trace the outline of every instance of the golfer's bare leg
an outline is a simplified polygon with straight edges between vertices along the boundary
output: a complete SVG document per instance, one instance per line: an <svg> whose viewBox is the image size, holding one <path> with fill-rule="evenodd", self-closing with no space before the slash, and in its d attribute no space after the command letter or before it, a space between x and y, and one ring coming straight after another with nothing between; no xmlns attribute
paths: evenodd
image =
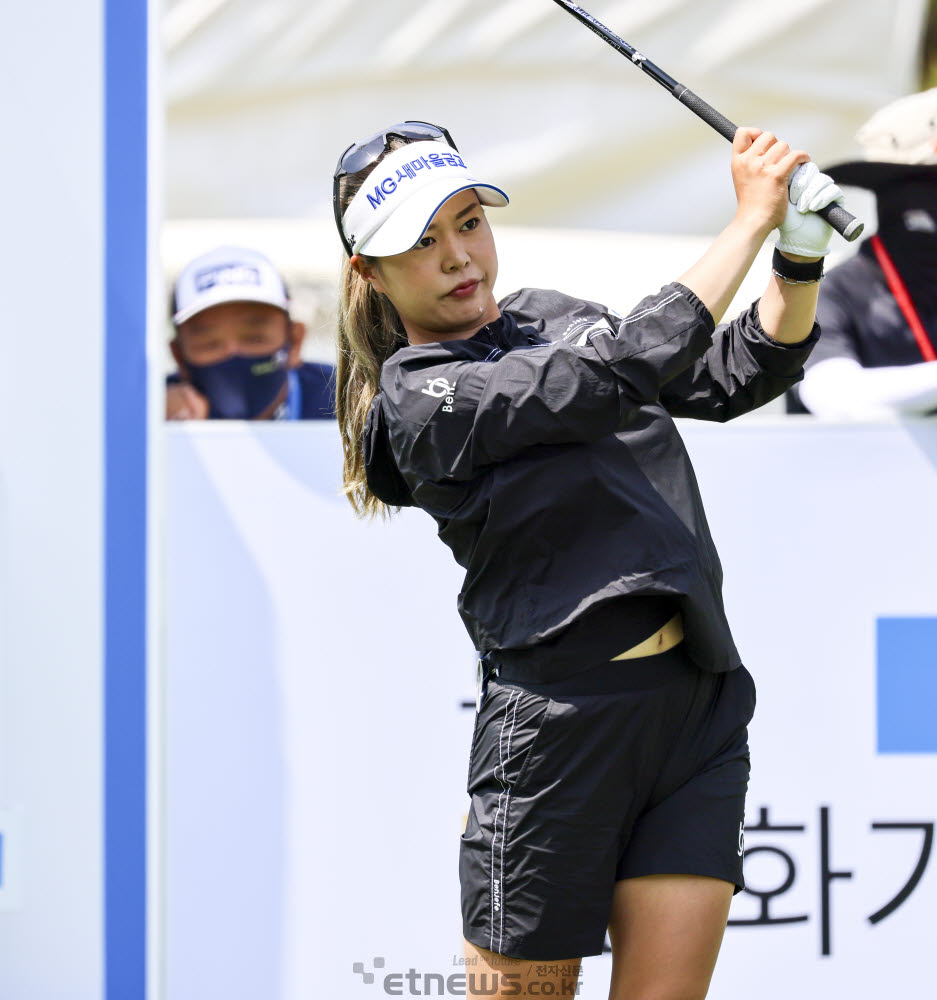
<svg viewBox="0 0 937 1000"><path fill-rule="evenodd" d="M464 942L466 985L466 996L522 997L526 996L575 997L581 959L560 959L549 961L535 961L514 959L477 947L469 942Z"/></svg>
<svg viewBox="0 0 937 1000"><path fill-rule="evenodd" d="M726 925L734 885L717 879L683 875L659 875L624 880L616 883L609 931L614 955L609 1000L702 1000L707 994Z"/></svg>

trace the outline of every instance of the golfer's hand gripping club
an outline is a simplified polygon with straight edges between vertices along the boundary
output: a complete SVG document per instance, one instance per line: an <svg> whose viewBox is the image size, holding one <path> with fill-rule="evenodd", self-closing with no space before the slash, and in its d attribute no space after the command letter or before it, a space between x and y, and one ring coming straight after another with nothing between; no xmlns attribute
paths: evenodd
<svg viewBox="0 0 937 1000"><path fill-rule="evenodd" d="M561 7L604 40L672 94L676 99L732 143L738 128L700 97L672 78L586 11L570 0L553 0ZM864 224L850 213L836 201L816 210L816 214L822 217L836 231L848 241L854 241L863 232Z"/></svg>
<svg viewBox="0 0 937 1000"><path fill-rule="evenodd" d="M673 96L732 143L738 127L722 115L706 102L680 83L672 92ZM842 206L842 193L837 187L836 200L815 209L801 208L800 212L807 211L814 212L848 241L853 242L862 232L865 225ZM815 166L812 175L820 174ZM795 173L794 178L798 175L806 164ZM798 192L798 201L802 200Z"/></svg>
<svg viewBox="0 0 937 1000"><path fill-rule="evenodd" d="M820 212L824 207L843 202L842 191L829 176L821 172L814 162L808 162L800 165L793 173L789 182L789 197L786 216L778 228L779 234L777 248L784 252L811 257L823 257L829 252L829 242L832 231L830 226L821 216Z"/></svg>

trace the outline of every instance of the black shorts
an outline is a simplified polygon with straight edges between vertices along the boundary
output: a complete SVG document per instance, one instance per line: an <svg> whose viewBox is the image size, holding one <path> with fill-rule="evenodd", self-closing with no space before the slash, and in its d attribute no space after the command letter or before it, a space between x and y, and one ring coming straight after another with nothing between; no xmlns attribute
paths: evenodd
<svg viewBox="0 0 937 1000"><path fill-rule="evenodd" d="M742 888L742 828L749 769L747 730L755 705L754 683L744 667L723 675L700 671L679 647L647 658L603 664L566 680L533 686L492 677L475 723L468 781L471 804L459 854L464 937L475 945L511 957L538 961L575 958L602 953L616 880L656 874L692 874L724 880Z"/></svg>

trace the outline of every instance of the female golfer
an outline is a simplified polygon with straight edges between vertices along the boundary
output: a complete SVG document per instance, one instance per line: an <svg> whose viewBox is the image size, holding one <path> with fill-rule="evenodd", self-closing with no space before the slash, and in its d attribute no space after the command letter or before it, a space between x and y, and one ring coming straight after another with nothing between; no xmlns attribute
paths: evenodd
<svg viewBox="0 0 937 1000"><path fill-rule="evenodd" d="M445 128L405 121L349 147L335 171L335 219L347 254L340 305L337 404L347 493L359 514L415 504L429 513L466 575L458 607L483 663L467 786L472 800L459 856L469 995L488 992L496 976L500 995L574 995L580 957L600 953L608 928L614 953L611 997L626 1000L705 997L735 891L742 887L742 827L749 768L746 728L754 708L754 686L734 647L721 600L721 572L690 463L672 417L725 420L759 406L795 383L818 335L813 318L830 229L812 210L842 198L838 188L811 164L788 179L809 157L759 129L741 128L733 145L731 169L738 203L734 217L695 266L623 317L604 306L550 290L524 289L496 302L497 254L483 206L504 206L508 196L472 173ZM765 293L741 318L715 329L770 230L782 232ZM782 511L765 509L765 531L774 531Z"/></svg>

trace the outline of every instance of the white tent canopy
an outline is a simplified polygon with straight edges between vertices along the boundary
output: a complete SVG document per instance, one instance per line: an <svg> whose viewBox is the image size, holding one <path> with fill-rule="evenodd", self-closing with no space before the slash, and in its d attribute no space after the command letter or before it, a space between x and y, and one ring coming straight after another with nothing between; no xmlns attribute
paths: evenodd
<svg viewBox="0 0 937 1000"><path fill-rule="evenodd" d="M164 22L168 106L167 213L170 218L279 217L331 219L331 176L337 156L351 141L405 117L447 124L474 169L507 187L513 204L497 216L505 224L704 234L717 231L733 211L727 143L662 89L549 0L169 0ZM824 164L854 155L853 132L878 106L916 88L925 0L861 3L850 0L796 0L770 5L757 0L595 0L590 12L736 123L768 127Z"/></svg>

